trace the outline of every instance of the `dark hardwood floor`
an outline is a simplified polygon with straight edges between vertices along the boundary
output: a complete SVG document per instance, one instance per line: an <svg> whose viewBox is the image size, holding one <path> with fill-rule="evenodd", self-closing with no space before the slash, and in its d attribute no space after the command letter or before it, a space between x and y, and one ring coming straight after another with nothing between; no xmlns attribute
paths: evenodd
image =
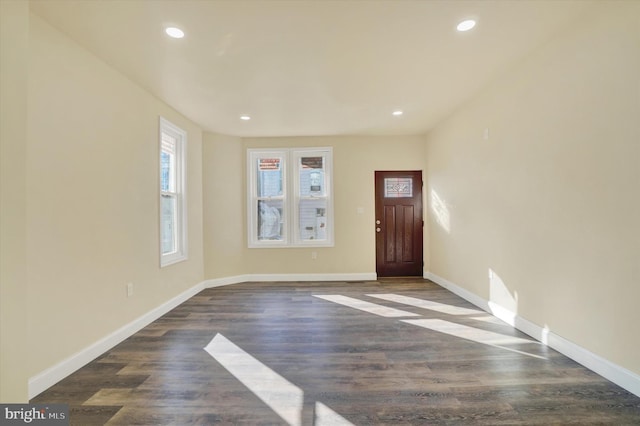
<svg viewBox="0 0 640 426"><path fill-rule="evenodd" d="M541 425L590 424L623 425L640 424L640 399L560 354L544 346L433 283L420 279L394 279L371 282L276 283L245 283L205 290L30 401L34 403L69 403L72 424L157 425L223 424L273 425L286 424L317 425L460 425Z"/></svg>

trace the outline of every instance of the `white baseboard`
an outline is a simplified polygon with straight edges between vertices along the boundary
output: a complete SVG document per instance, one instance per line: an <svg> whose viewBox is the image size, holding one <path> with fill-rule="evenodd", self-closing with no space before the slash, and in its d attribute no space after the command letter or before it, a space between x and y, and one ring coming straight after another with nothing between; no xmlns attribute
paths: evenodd
<svg viewBox="0 0 640 426"><path fill-rule="evenodd" d="M348 273L346 274L255 274L243 275L207 280L187 290L103 338L62 361L30 378L28 385L28 394L30 399L34 397L90 362L160 317L195 295L205 288L209 288L252 281L349 281L376 280L376 273Z"/></svg>
<svg viewBox="0 0 640 426"><path fill-rule="evenodd" d="M566 356L637 396L640 396L640 375L624 368L552 332L548 329L539 326L497 305L485 300L479 296L431 272L426 272L425 277L482 309L492 314L510 324L519 330L561 353Z"/></svg>
<svg viewBox="0 0 640 426"><path fill-rule="evenodd" d="M135 333L204 289L203 283L200 283L150 311L82 350L51 367L30 378L28 385L28 394L30 399L34 397L112 348Z"/></svg>
<svg viewBox="0 0 640 426"><path fill-rule="evenodd" d="M250 275L240 275L236 276L205 280L203 283L204 288L210 288L223 286L240 283L250 281Z"/></svg>
<svg viewBox="0 0 640 426"><path fill-rule="evenodd" d="M318 281L324 282L329 281L364 281L377 279L377 273L332 273L328 274L249 274L208 280L204 282L204 287L209 288L245 282L259 281L262 282L278 282L276 281L286 282L301 281L299 282Z"/></svg>
<svg viewBox="0 0 640 426"><path fill-rule="evenodd" d="M473 293L449 281L430 272L426 272L424 278L428 279L443 287L473 304L478 307L488 312L490 312L488 301L485 300Z"/></svg>
<svg viewBox="0 0 640 426"><path fill-rule="evenodd" d="M198 293L203 289L252 281L357 281L376 280L376 273L352 273L348 274L251 274L207 280L187 290L84 349L29 379L29 398L32 398L93 360L149 324ZM489 302L457 285L428 271L425 277L484 310L506 320L513 326L634 394L640 397L640 376L599 356L515 314L510 322L495 306L491 308Z"/></svg>

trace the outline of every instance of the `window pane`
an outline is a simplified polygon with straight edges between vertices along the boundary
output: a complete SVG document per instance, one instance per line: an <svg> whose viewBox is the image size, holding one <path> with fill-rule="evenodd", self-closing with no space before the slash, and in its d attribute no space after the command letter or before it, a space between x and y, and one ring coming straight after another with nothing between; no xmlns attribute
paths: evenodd
<svg viewBox="0 0 640 426"><path fill-rule="evenodd" d="M302 197L317 196L326 196L325 183L324 156L315 156L313 157L301 157L300 160L299 168L300 196Z"/></svg>
<svg viewBox="0 0 640 426"><path fill-rule="evenodd" d="M169 254L177 251L176 238L176 227L177 219L176 215L177 209L177 200L175 196L161 195L161 242L162 254Z"/></svg>
<svg viewBox="0 0 640 426"><path fill-rule="evenodd" d="M161 153L160 161L161 171L161 191L174 192L176 191L176 171L175 154L173 154L163 150Z"/></svg>
<svg viewBox="0 0 640 426"><path fill-rule="evenodd" d="M323 240L327 239L327 219L326 215L327 209L327 199L306 199L300 201L299 208L299 231L301 240Z"/></svg>
<svg viewBox="0 0 640 426"><path fill-rule="evenodd" d="M384 183L384 198L400 198L411 197L413 196L412 189L412 178L385 178Z"/></svg>
<svg viewBox="0 0 640 426"><path fill-rule="evenodd" d="M160 267L164 267L187 259L188 252L186 210L185 182L183 178L186 171L185 156L187 141L187 132L160 116L160 125L159 134L160 140L159 159L159 178L160 196L159 209L160 251Z"/></svg>
<svg viewBox="0 0 640 426"><path fill-rule="evenodd" d="M258 203L258 240L283 240L283 221L284 217L283 202L282 200L260 200Z"/></svg>
<svg viewBox="0 0 640 426"><path fill-rule="evenodd" d="M283 195L283 158L273 157L275 158L258 158L256 167L258 171L257 176L257 197L275 197Z"/></svg>

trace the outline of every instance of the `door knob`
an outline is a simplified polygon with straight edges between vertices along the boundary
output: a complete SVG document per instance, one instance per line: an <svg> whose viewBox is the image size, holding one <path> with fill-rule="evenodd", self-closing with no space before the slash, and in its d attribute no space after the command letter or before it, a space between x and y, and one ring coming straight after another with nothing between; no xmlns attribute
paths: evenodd
<svg viewBox="0 0 640 426"><path fill-rule="evenodd" d="M380 220L376 220L376 224L380 225L379 224L382 222Z"/></svg>
<svg viewBox="0 0 640 426"><path fill-rule="evenodd" d="M376 229L376 233L377 231L379 233L381 230L380 226L379 228L378 226Z"/></svg>

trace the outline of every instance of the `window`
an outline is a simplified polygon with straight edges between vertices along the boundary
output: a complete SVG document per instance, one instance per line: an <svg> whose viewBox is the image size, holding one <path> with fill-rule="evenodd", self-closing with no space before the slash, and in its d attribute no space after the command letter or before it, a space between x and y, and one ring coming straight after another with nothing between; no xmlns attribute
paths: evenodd
<svg viewBox="0 0 640 426"><path fill-rule="evenodd" d="M284 149L248 150L248 247L304 247L333 246L333 213L331 168L332 158L332 148Z"/></svg>
<svg viewBox="0 0 640 426"><path fill-rule="evenodd" d="M186 218L185 171L185 157L187 137L186 132L165 119L160 117L160 174L159 178L160 192L160 263L161 267L182 261L187 259Z"/></svg>

